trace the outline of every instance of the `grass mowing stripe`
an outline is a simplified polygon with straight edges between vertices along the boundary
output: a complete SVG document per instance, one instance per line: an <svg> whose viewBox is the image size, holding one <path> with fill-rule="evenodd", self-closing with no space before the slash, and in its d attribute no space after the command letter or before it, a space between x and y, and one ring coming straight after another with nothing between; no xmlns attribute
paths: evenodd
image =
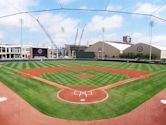
<svg viewBox="0 0 166 125"><path fill-rule="evenodd" d="M107 91L111 96L106 100L104 102L90 105L77 105L64 102L57 99L55 95L59 89L54 87L30 78L23 78L12 69L16 69L16 67L6 68L5 65L0 68L0 80L16 92L29 103L34 107L47 115L60 118L67 119L84 120L88 120L105 119L117 116L129 112L142 103L153 96L155 94L160 91L166 87L165 80L166 82L166 70L162 70L166 67L159 65L151 65L150 67L146 67L150 64L145 64L141 65L137 64L133 64L130 66L126 65L126 63L106 62L94 62L96 61L86 63L83 61L53 61L50 63L54 66L80 66L78 65L85 66L99 66L104 67L121 68L120 66L125 67L131 69L135 69L143 71L151 71L156 72L153 76L147 79L141 80L136 81L113 88ZM70 78L64 79L66 76L70 76L75 77L72 75L79 73L85 73L94 74L98 77L103 75L103 78L98 78L99 82L105 81L105 76L101 73L96 73L93 71L73 71L75 72L61 73L56 73L59 75L53 74L55 73L49 74L44 74L45 77L49 77L52 76L55 80L57 77L63 81L68 82L72 80ZM116 79L121 79L126 76L122 76L116 75L111 77L106 72L105 75L111 79L115 78ZM36 66L28 62L27 64L32 68ZM92 84L92 80L87 80L88 85ZM43 65L43 62L38 62L40 67ZM17 68L23 67L18 63ZM8 76L12 76L9 79ZM95 79L93 84L96 82ZM9 64L12 65L14 64Z"/></svg>
<svg viewBox="0 0 166 125"><path fill-rule="evenodd" d="M13 68L14 68L19 64L16 62L12 63L11 63L10 67Z"/></svg>
<svg viewBox="0 0 166 125"><path fill-rule="evenodd" d="M39 63L37 62L33 62L33 63L36 69L37 68L41 68L41 65L39 65L40 61Z"/></svg>
<svg viewBox="0 0 166 125"><path fill-rule="evenodd" d="M16 67L15 65L16 69L23 69L24 68L24 64L23 66L24 62L19 62L17 65Z"/></svg>
<svg viewBox="0 0 166 125"><path fill-rule="evenodd" d="M54 72L46 73L40 76L41 77L49 80L52 81L65 85L69 86L78 85L76 86L85 85L90 85L101 86L113 83L119 81L119 79L121 80L129 78L127 76L121 77L119 77L124 75L121 74L117 74L105 72L91 71L85 71L79 70L81 71L72 71L58 72ZM83 74L81 73L91 74L95 75L91 78L78 78L75 76L73 75L78 74Z"/></svg>
<svg viewBox="0 0 166 125"><path fill-rule="evenodd" d="M47 67L55 67L55 66L47 62L41 62Z"/></svg>
<svg viewBox="0 0 166 125"><path fill-rule="evenodd" d="M29 62L25 62L25 66L24 69L30 69L31 68Z"/></svg>

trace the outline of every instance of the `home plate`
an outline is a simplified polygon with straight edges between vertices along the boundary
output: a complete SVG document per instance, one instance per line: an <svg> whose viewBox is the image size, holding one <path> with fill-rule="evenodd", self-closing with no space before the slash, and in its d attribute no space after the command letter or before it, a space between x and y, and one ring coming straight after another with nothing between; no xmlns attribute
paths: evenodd
<svg viewBox="0 0 166 125"><path fill-rule="evenodd" d="M84 102L86 100L84 99L80 99L81 102Z"/></svg>
<svg viewBox="0 0 166 125"><path fill-rule="evenodd" d="M0 97L0 102L6 101L8 99L5 97Z"/></svg>

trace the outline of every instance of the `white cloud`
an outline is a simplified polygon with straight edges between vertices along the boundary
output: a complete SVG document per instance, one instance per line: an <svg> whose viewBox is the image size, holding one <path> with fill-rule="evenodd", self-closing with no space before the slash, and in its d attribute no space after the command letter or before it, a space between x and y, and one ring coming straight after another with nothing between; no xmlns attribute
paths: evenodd
<svg viewBox="0 0 166 125"><path fill-rule="evenodd" d="M29 7L38 5L39 0L0 0L0 15L4 15L14 13L20 11L24 11L28 10Z"/></svg>
<svg viewBox="0 0 166 125"><path fill-rule="evenodd" d="M95 8L84 6L86 5L84 5L79 8L81 9L93 9Z"/></svg>
<svg viewBox="0 0 166 125"><path fill-rule="evenodd" d="M140 32L135 32L131 34L132 42L133 43L145 43L149 44L150 39L149 36L150 35L145 35L144 33Z"/></svg>
<svg viewBox="0 0 166 125"><path fill-rule="evenodd" d="M68 4L74 2L76 0L60 0L58 1L62 4ZM56 0L56 1L57 1L58 0Z"/></svg>
<svg viewBox="0 0 166 125"><path fill-rule="evenodd" d="M136 43L140 42L149 44L150 42L150 40L149 35L147 35L141 32L136 32L131 35L132 39L133 44L134 43ZM152 44L160 46L166 46L166 36L162 34L158 35L156 35L154 34L152 38Z"/></svg>
<svg viewBox="0 0 166 125"><path fill-rule="evenodd" d="M1 31L0 33L0 39L1 39L5 36L4 35ZM1 43L1 40L0 41Z"/></svg>
<svg viewBox="0 0 166 125"><path fill-rule="evenodd" d="M81 6L80 9L88 9L88 7L84 5L85 6Z"/></svg>
<svg viewBox="0 0 166 125"><path fill-rule="evenodd" d="M119 5L120 6L117 6L109 5L106 9L107 10L119 10L123 8Z"/></svg>
<svg viewBox="0 0 166 125"><path fill-rule="evenodd" d="M22 23L23 21L23 26L24 28L28 28L30 31L34 31L36 28L36 23L34 19L28 15L25 15L25 14L21 16L19 15L14 16L6 18L0 20L0 25L1 27L4 26L7 28L5 29L10 28L20 28L21 22L20 24L21 18L23 20Z"/></svg>
<svg viewBox="0 0 166 125"><path fill-rule="evenodd" d="M138 5L136 10L134 11L137 13L143 13L150 14L154 12L158 7L157 5L154 5L150 3L145 3Z"/></svg>
<svg viewBox="0 0 166 125"><path fill-rule="evenodd" d="M85 34L84 38L81 43L82 44L87 45L88 42L88 45L91 45L99 41L103 41L103 35L100 31L100 33L94 34L88 34L90 33ZM104 34L104 41L122 41L121 35L120 37L117 33L112 32L108 32Z"/></svg>
<svg viewBox="0 0 166 125"><path fill-rule="evenodd" d="M153 40L154 42L159 44L160 43L161 44L165 44L166 46L166 36L164 35L155 35L154 37L153 35Z"/></svg>
<svg viewBox="0 0 166 125"><path fill-rule="evenodd" d="M40 0L23 0L25 1L19 0L1 0L0 3L0 15L4 15L8 14L15 13L22 11L27 11L29 7L33 6L37 6L39 1ZM7 28L8 27L12 27L16 28L20 27L20 18L23 18L24 20L24 27L28 28L33 29L34 25L34 21L29 15L23 14L22 15L10 16L11 17L1 18L0 21L0 25L1 27L4 26Z"/></svg>
<svg viewBox="0 0 166 125"><path fill-rule="evenodd" d="M142 37L143 34L139 32L136 32L131 35L135 38L139 38Z"/></svg>
<svg viewBox="0 0 166 125"><path fill-rule="evenodd" d="M102 16L98 15L94 16L93 16L91 20L87 25L87 31L92 32L97 31L101 31L104 26L105 30L110 30L121 27L123 22L123 17L118 15L115 15L107 17Z"/></svg>
<svg viewBox="0 0 166 125"><path fill-rule="evenodd" d="M71 39L75 33L75 30L78 24L79 20L72 18L66 16L61 14L53 14L48 12L46 13L40 13L39 15L35 15L35 17L40 17L39 19L43 25L48 31L56 42L69 41L68 39ZM43 32L43 36L45 35L42 30L37 21L27 14L21 14L23 15L18 15L0 19L0 28L5 27L5 31L4 34L7 34L7 31L20 28L20 18L24 19L23 20L23 28L32 32L33 31L37 32L42 35ZM25 1L19 0L8 0L8 2L5 2L5 0L1 0L0 3L0 15L4 15L21 11L28 11L30 6L37 6L39 1L40 0L23 0ZM63 0L61 1L66 3L72 1L67 0ZM62 31L62 26L64 29L64 34ZM45 36L46 40L48 40L47 36L46 38ZM2 36L0 33L0 37ZM28 32L27 35L29 34Z"/></svg>
<svg viewBox="0 0 166 125"><path fill-rule="evenodd" d="M40 21L47 30L51 35L54 40L56 40L56 42L62 42L60 43L70 41L73 36L75 35L76 29L79 23L79 21L80 20L69 17L66 16L61 14L42 13L40 16ZM42 29L39 27L37 27L41 29L38 30L40 30Z"/></svg>
<svg viewBox="0 0 166 125"><path fill-rule="evenodd" d="M159 4L145 3L137 3L136 8L134 11L136 13L151 14L152 14L159 17L165 18L166 16L165 12L166 10L166 6L163 4ZM156 18L151 18L156 22L160 24L161 24L163 23L164 22ZM142 16L133 16L136 17L144 17Z"/></svg>
<svg viewBox="0 0 166 125"><path fill-rule="evenodd" d="M91 9L93 8L88 8L88 7L84 5L85 6L81 6L80 9Z"/></svg>

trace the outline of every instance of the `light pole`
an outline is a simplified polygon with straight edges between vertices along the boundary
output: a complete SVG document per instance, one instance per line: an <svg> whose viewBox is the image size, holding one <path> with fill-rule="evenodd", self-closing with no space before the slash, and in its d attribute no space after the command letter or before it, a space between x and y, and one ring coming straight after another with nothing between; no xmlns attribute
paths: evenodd
<svg viewBox="0 0 166 125"><path fill-rule="evenodd" d="M149 48L150 46L149 51L149 62L151 62L152 56L151 58L152 52L152 41L153 33L152 29L154 25L154 21L151 20L149 24L150 26L150 43Z"/></svg>
<svg viewBox="0 0 166 125"><path fill-rule="evenodd" d="M104 44L105 38L104 37L105 29L106 28L102 27L103 36L103 40L102 49L102 59L104 59Z"/></svg>
<svg viewBox="0 0 166 125"><path fill-rule="evenodd" d="M23 39L22 34L23 36L22 30L23 24L23 20L24 19L20 18L20 41L21 49L20 47L21 55L21 59L22 57L22 51Z"/></svg>

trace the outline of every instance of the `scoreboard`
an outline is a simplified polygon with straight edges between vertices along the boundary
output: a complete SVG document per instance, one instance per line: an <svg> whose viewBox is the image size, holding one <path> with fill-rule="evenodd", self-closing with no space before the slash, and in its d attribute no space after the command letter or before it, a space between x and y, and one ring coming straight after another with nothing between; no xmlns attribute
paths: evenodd
<svg viewBox="0 0 166 125"><path fill-rule="evenodd" d="M39 57L46 57L47 59L48 55L48 49L46 48L32 48L32 58Z"/></svg>

